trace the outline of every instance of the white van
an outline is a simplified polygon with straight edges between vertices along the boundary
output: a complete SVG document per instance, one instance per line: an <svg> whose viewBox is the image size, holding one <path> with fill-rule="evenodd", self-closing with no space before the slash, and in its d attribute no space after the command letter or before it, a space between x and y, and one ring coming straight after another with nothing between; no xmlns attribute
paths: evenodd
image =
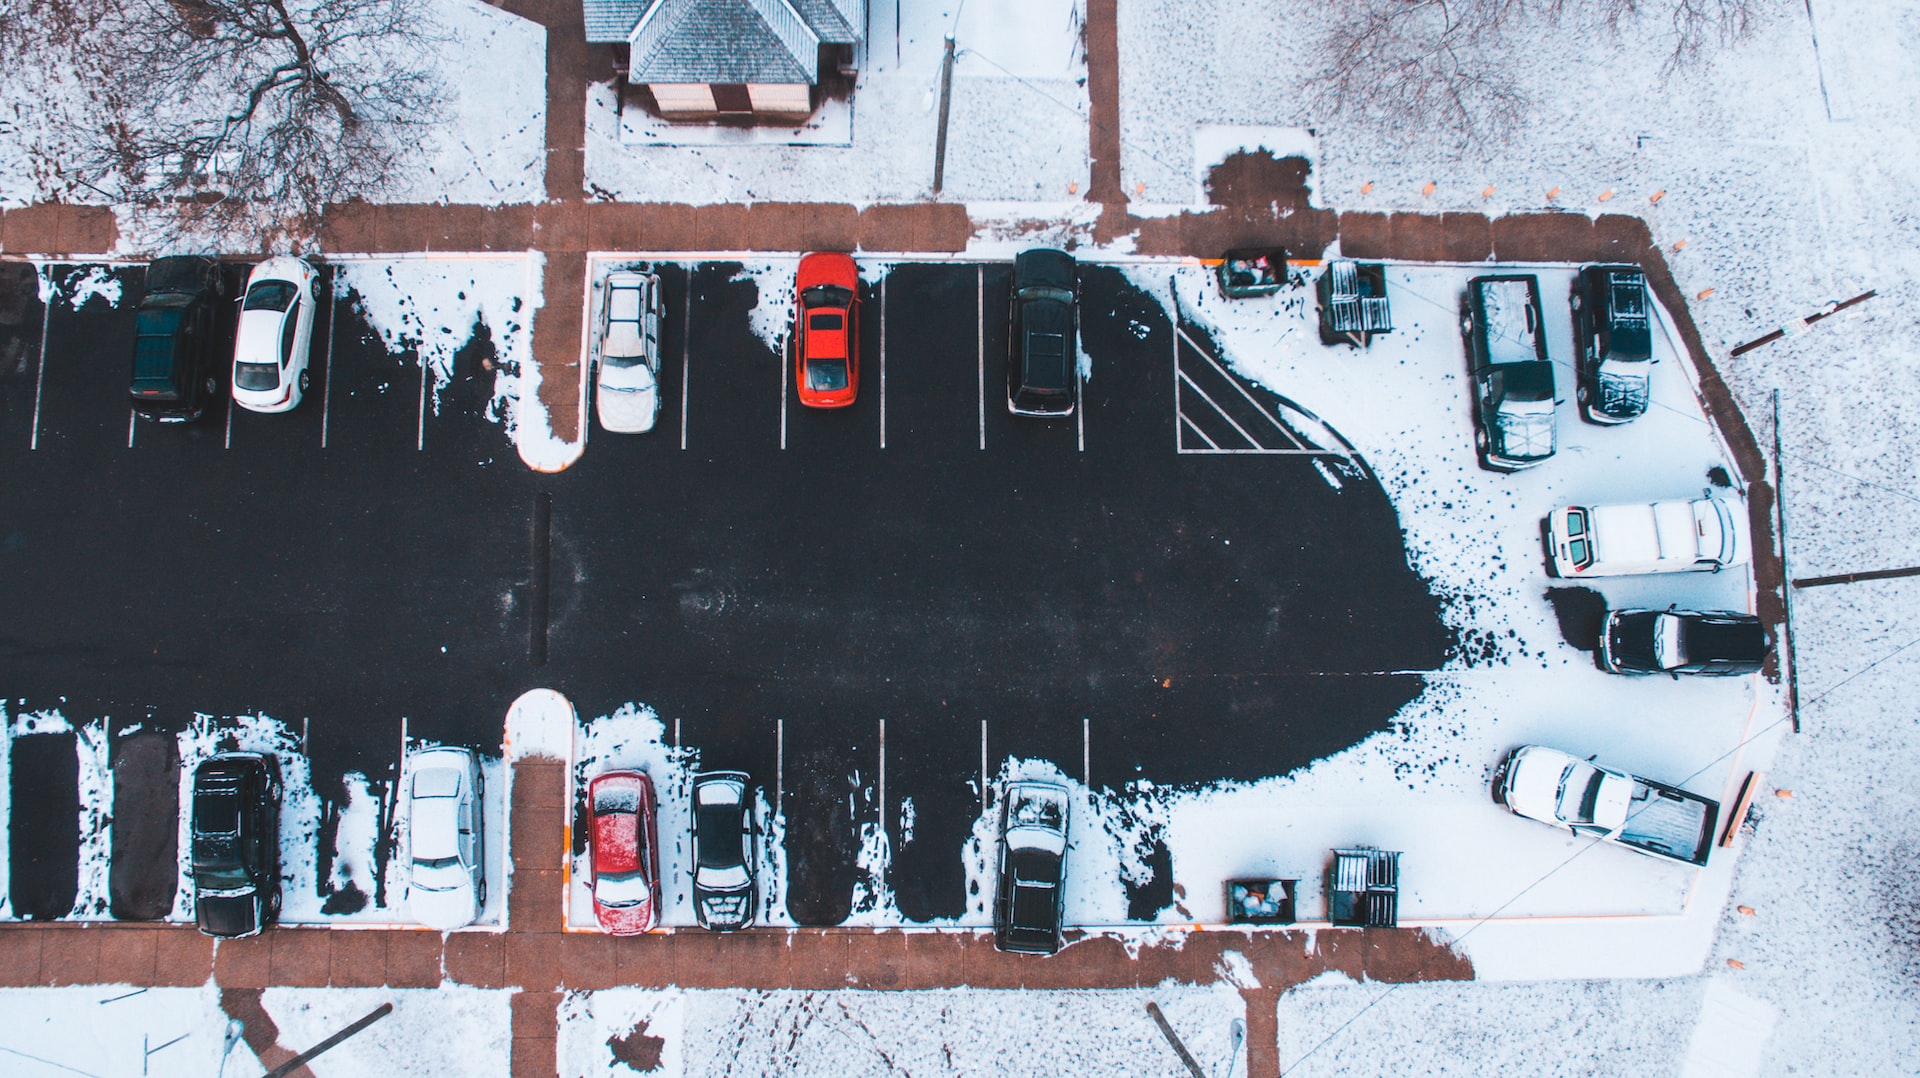
<svg viewBox="0 0 1920 1078"><path fill-rule="evenodd" d="M1591 507L1571 506L1555 509L1546 520L1546 539L1552 570L1558 577L1569 578L1720 569L1749 562L1751 541L1745 500L1704 497L1691 500Z"/></svg>

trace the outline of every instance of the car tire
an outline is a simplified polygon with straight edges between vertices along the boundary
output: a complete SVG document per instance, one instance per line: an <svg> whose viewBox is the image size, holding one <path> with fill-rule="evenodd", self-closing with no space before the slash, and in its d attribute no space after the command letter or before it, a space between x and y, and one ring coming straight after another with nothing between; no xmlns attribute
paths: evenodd
<svg viewBox="0 0 1920 1078"><path fill-rule="evenodd" d="M1576 394L1576 398L1579 403L1584 406L1588 401L1589 397L1588 388L1583 384L1577 387Z"/></svg>
<svg viewBox="0 0 1920 1078"><path fill-rule="evenodd" d="M486 881L483 878L479 883L477 890L477 895L478 905L484 909L487 899L488 894Z"/></svg>
<svg viewBox="0 0 1920 1078"><path fill-rule="evenodd" d="M1477 450L1482 453L1486 451L1488 443L1487 435L1485 429L1476 427L1475 432L1475 445Z"/></svg>
<svg viewBox="0 0 1920 1078"><path fill-rule="evenodd" d="M309 291L313 300L319 301L321 297L321 280L317 273L310 281Z"/></svg>
<svg viewBox="0 0 1920 1078"><path fill-rule="evenodd" d="M212 397L217 393L218 387L217 379L210 375L205 381L203 385L204 390L208 397Z"/></svg>
<svg viewBox="0 0 1920 1078"><path fill-rule="evenodd" d="M277 920L282 907L282 890L277 886L268 904L268 920Z"/></svg>
<svg viewBox="0 0 1920 1078"><path fill-rule="evenodd" d="M306 394L309 388L310 382L310 371L304 368L300 373L298 381L299 390L302 395Z"/></svg>
<svg viewBox="0 0 1920 1078"><path fill-rule="evenodd" d="M1570 300L1572 310L1577 311L1581 310L1583 303L1582 297L1578 291L1572 293Z"/></svg>
<svg viewBox="0 0 1920 1078"><path fill-rule="evenodd" d="M1472 321L1470 317L1462 317L1460 321L1460 329L1462 337L1471 339L1473 327Z"/></svg>

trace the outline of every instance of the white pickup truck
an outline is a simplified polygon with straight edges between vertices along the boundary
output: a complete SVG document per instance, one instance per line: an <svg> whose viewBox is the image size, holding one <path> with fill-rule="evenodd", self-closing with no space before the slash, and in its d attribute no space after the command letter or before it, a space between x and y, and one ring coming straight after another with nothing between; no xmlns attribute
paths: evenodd
<svg viewBox="0 0 1920 1078"><path fill-rule="evenodd" d="M1617 843L1644 853L1698 865L1707 863L1719 810L1718 803L1667 785L1600 766L1552 748L1526 745L1513 751L1494 773L1493 798L1515 814L1588 837Z"/></svg>
<svg viewBox="0 0 1920 1078"><path fill-rule="evenodd" d="M1552 570L1558 577L1571 578L1718 569L1746 564L1750 556L1750 528L1744 499L1704 497L1687 501L1664 501L1647 504L1563 507L1553 510L1546 520L1546 542Z"/></svg>

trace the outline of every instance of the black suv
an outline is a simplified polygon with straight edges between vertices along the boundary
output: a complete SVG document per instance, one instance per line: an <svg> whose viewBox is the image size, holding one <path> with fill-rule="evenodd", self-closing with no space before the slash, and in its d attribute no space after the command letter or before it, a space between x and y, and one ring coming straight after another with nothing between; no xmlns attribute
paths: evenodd
<svg viewBox="0 0 1920 1078"><path fill-rule="evenodd" d="M195 771L191 810L191 864L196 922L201 931L215 937L253 936L277 917L281 904L279 826L281 780L277 759L254 752L229 752L205 760Z"/></svg>
<svg viewBox="0 0 1920 1078"><path fill-rule="evenodd" d="M1761 669L1771 649L1770 635L1758 617L1737 613L1683 611L1671 607L1667 610L1617 610L1609 613L1602 630L1599 662L1603 669L1617 673L1667 673L1677 678L1681 674L1718 676L1751 674Z"/></svg>
<svg viewBox="0 0 1920 1078"><path fill-rule="evenodd" d="M133 408L142 417L168 423L198 420L219 388L215 347L218 301L225 291L218 263L200 256L180 256L158 259L148 266L144 295L136 309L130 392Z"/></svg>
<svg viewBox="0 0 1920 1078"><path fill-rule="evenodd" d="M1038 249L1021 252L1015 261L1010 308L1011 330L1008 374L1010 411L1021 416L1069 416L1075 408L1077 387L1077 318L1075 306L1076 273L1074 257L1060 250Z"/></svg>
<svg viewBox="0 0 1920 1078"><path fill-rule="evenodd" d="M1531 275L1475 277L1469 281L1462 322L1475 398L1476 448L1483 467L1504 472L1535 466L1554 455L1556 434L1553 368L1548 359L1537 278Z"/></svg>
<svg viewBox="0 0 1920 1078"><path fill-rule="evenodd" d="M1650 304L1643 270L1633 265L1595 265L1584 267L1577 276L1570 298L1577 351L1577 397L1584 417L1593 423L1622 424L1644 414L1649 404L1652 363Z"/></svg>

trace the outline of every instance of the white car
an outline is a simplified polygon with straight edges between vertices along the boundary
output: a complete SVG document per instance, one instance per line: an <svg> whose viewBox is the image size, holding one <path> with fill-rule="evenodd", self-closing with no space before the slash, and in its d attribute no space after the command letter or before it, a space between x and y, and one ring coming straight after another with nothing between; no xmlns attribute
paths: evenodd
<svg viewBox="0 0 1920 1078"><path fill-rule="evenodd" d="M1674 500L1644 504L1561 507L1552 511L1546 521L1546 541L1552 572L1563 579L1685 571L1716 571L1749 563L1751 546L1747 507L1742 499L1707 496L1689 501Z"/></svg>
<svg viewBox="0 0 1920 1078"><path fill-rule="evenodd" d="M596 409L602 429L616 433L645 433L654 427L659 411L659 335L661 315L661 292L659 278L653 274L619 270L608 275L602 285L594 351L596 374Z"/></svg>
<svg viewBox="0 0 1920 1078"><path fill-rule="evenodd" d="M234 402L257 413L287 412L298 406L308 386L311 342L321 288L320 277L312 266L298 257L278 256L257 265L250 274L237 329L232 382Z"/></svg>
<svg viewBox="0 0 1920 1078"><path fill-rule="evenodd" d="M484 818L484 780L477 756L468 749L443 747L417 751L409 755L406 766L408 806L407 840L408 856L407 904L413 919L424 925L445 931L467 926L478 917L486 901Z"/></svg>

